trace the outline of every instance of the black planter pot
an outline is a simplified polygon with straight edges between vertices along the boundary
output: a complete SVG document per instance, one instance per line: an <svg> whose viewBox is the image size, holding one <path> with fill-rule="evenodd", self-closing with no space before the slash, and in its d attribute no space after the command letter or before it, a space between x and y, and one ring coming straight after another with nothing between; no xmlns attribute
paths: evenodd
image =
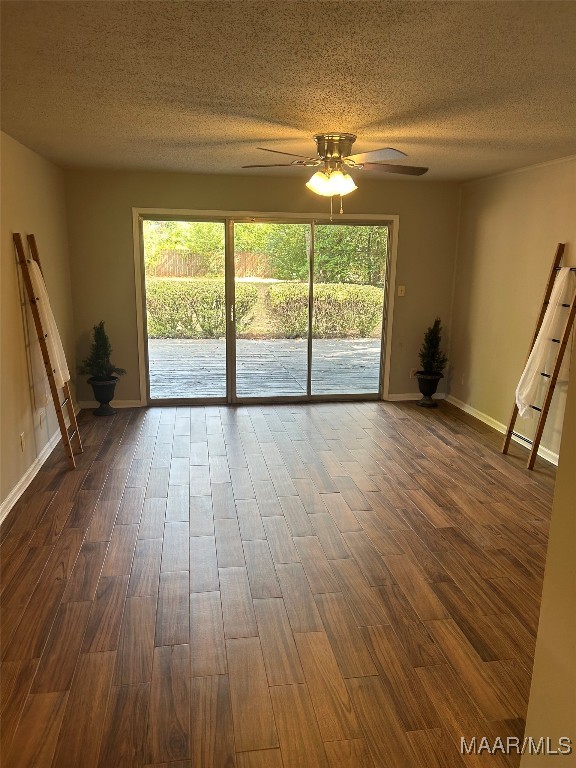
<svg viewBox="0 0 576 768"><path fill-rule="evenodd" d="M87 379L92 387L95 400L101 405L92 412L97 416L105 416L114 414L117 411L108 404L114 397L114 393L118 378L113 376L108 380L103 381L92 378Z"/></svg>
<svg viewBox="0 0 576 768"><path fill-rule="evenodd" d="M431 398L436 393L439 381L443 378L443 374L433 373L427 373L423 371L416 372L416 377L418 380L419 389L423 397L417 404L423 407L432 408L438 407L438 403Z"/></svg>

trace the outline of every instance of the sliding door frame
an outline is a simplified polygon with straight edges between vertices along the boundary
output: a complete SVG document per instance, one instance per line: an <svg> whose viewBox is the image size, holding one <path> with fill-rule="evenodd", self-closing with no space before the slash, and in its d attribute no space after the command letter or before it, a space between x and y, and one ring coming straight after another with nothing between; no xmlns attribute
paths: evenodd
<svg viewBox="0 0 576 768"><path fill-rule="evenodd" d="M232 403L242 405L269 402L309 402L314 400L315 396L311 394L312 328L313 284L314 234L314 226L317 218L292 216L288 221L286 215L276 216L267 213L245 217L235 216L232 223L232 227L237 224L257 224L261 223L278 224L302 224L310 227L310 235L308 251L308 317L306 390L306 394L282 395L238 396L236 391ZM233 253L231 266L235 291L235 262ZM236 353L235 346L236 341L235 330L234 331L234 357Z"/></svg>
<svg viewBox="0 0 576 768"><path fill-rule="evenodd" d="M137 333L139 365L140 405L196 404L200 405L300 402L356 400L387 400L389 393L390 368L396 273L397 245L399 225L399 215L351 214L339 215L336 222L332 221L323 213L300 213L174 209L150 208L132 208ZM225 283L226 319L226 397L167 399L150 399L148 363L148 346L143 231L143 220L207 221L225 224ZM309 263L309 317L307 383L307 395L252 397L237 398L236 385L236 333L233 317L235 282L233 232L235 223L270 222L311 224ZM384 293L380 364L380 392L367 394L311 394L312 333L314 224L348 224L352 223L388 227L388 240L386 274L386 287Z"/></svg>

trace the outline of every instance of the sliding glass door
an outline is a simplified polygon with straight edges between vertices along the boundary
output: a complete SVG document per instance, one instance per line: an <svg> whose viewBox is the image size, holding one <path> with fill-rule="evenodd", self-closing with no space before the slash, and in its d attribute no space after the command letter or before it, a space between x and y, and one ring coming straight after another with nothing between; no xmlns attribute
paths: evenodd
<svg viewBox="0 0 576 768"><path fill-rule="evenodd" d="M227 393L226 299L225 292L225 223L213 221L168 221L144 220L142 233L145 271L149 396L150 400L175 400L225 398Z"/></svg>
<svg viewBox="0 0 576 768"><path fill-rule="evenodd" d="M145 271L146 325L149 401L246 402L257 400L307 400L360 396L375 397L381 393L382 343L388 259L388 225L376 224L265 220L142 220Z"/></svg>
<svg viewBox="0 0 576 768"><path fill-rule="evenodd" d="M238 399L289 396L304 397L307 393L308 327L310 270L309 266L310 238L310 223L236 222L234 228L234 263L235 287L234 310L236 369L236 395Z"/></svg>
<svg viewBox="0 0 576 768"><path fill-rule="evenodd" d="M333 224L316 224L314 231L311 390L312 395L336 395L378 393L380 386L381 348L388 237L388 227Z"/></svg>

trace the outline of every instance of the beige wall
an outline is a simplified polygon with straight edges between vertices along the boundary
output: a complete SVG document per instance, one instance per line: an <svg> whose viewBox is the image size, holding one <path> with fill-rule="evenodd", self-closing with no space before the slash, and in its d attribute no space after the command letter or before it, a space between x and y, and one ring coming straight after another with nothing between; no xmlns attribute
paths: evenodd
<svg viewBox="0 0 576 768"><path fill-rule="evenodd" d="M0 232L1 270L0 290L1 300L0 319L0 505L4 502L36 461L52 436L58 429L52 403L43 411L35 411L30 382L25 328L20 297L19 273L15 258L12 237L13 232L36 235L51 304L59 328L71 371L74 367L75 334L73 325L67 237L67 227L63 172L2 132L1 203L2 216ZM25 451L20 450L20 435L23 431L25 436Z"/></svg>
<svg viewBox="0 0 576 768"><path fill-rule="evenodd" d="M468 184L463 187L452 327L450 394L460 401L502 424L508 423L514 399L514 392L525 363L557 242L568 242L565 263L576 266L576 159L558 162ZM542 444L554 453L558 451L566 391L566 383L558 385ZM518 430L531 438L536 420L518 420Z"/></svg>
<svg viewBox="0 0 576 768"><path fill-rule="evenodd" d="M101 319L105 319L114 351L113 362L129 370L117 387L117 400L139 400L139 391L131 207L213 210L271 211L317 213L326 218L330 202L309 192L304 186L305 178L255 178L248 176L198 176L170 173L79 171L67 173L67 183L75 317L77 324L77 355L85 356L91 327ZM458 194L457 185L420 181L372 181L364 175L359 182L359 189L344 200L345 213L398 214L400 218L397 271L397 283L406 285L406 297L396 300L392 362L391 393L417 392L414 381L409 379L409 369L418 365L417 354L424 332L437 314L448 320L455 252ZM84 380L78 382L79 400L90 400L92 396Z"/></svg>
<svg viewBox="0 0 576 768"><path fill-rule="evenodd" d="M536 649L526 728L526 734L536 739L548 736L556 743L559 737L567 736L572 739L573 755L560 758L525 756L521 761L522 768L530 766L544 766L558 763L563 768L576 765L576 515L576 376L572 376L568 393L553 507ZM576 346L570 363L572 371L576 371Z"/></svg>

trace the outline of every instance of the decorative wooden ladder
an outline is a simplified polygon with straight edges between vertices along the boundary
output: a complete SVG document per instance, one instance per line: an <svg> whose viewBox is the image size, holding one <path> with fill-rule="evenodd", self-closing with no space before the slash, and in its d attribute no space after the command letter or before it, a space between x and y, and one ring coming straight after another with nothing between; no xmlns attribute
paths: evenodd
<svg viewBox="0 0 576 768"><path fill-rule="evenodd" d="M61 401L55 380L53 368L46 340L46 335L43 328L32 283L28 265L31 260L35 260L41 271L41 266L36 241L34 235L28 235L27 240L31 259L27 259L20 233L13 233L13 239L18 261L21 267L24 283L28 297L45 367L64 446L70 470L76 467L72 443L74 441L77 453L81 453L83 449L68 382L64 382L63 389L64 399ZM66 405L70 423L70 428L66 424L63 409Z"/></svg>
<svg viewBox="0 0 576 768"><path fill-rule="evenodd" d="M534 438L531 440L513 430L518 414L518 407L515 403L502 448L502 453L508 453L512 435L531 445L527 466L531 470L534 466L561 366L576 314L576 291L572 303L562 305L569 310L564 331L561 338L551 340L559 345L555 364L551 375L541 371L541 376L548 378L548 386L542 407L530 406L533 410L539 411L540 415ZM529 357L543 322L557 274L561 267L565 247L565 243L558 243L557 249L549 277L544 298L529 352ZM571 269L576 272L576 267Z"/></svg>

